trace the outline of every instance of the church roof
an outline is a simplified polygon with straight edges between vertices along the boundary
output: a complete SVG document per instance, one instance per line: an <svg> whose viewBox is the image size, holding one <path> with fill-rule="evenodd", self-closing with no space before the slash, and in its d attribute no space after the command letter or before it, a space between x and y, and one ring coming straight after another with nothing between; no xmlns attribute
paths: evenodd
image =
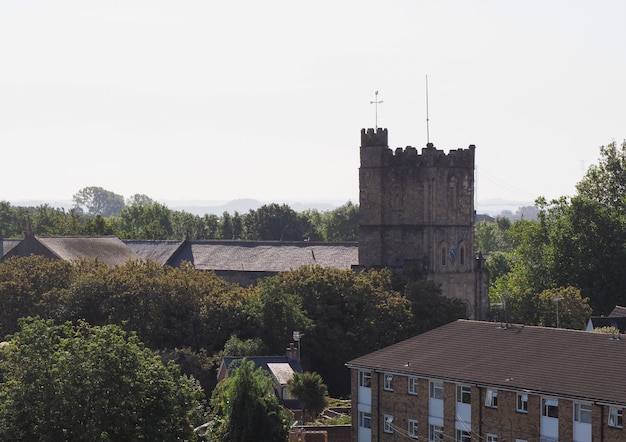
<svg viewBox="0 0 626 442"><path fill-rule="evenodd" d="M122 265L131 260L139 260L141 258L125 245L121 240L114 236L102 237L67 236L61 237L48 237L36 236L36 240L56 256L61 259L65 260L88 259L97 259L108 265Z"/></svg>
<svg viewBox="0 0 626 442"><path fill-rule="evenodd" d="M265 241L190 241L185 243L170 264L177 265L183 260L191 262L196 269L222 271L226 270L237 271L281 272L296 269L302 266L313 265L343 269L350 269L352 265L358 265L358 243L273 242Z"/></svg>

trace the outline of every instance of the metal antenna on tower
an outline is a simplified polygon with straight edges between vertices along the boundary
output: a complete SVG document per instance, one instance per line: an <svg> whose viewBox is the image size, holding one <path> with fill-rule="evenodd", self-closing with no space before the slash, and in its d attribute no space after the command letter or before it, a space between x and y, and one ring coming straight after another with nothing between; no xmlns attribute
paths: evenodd
<svg viewBox="0 0 626 442"><path fill-rule="evenodd" d="M375 104L375 128L377 131L377 107L379 103L383 103L383 101L378 101L377 97L378 95L378 91L375 91L375 99L374 101L370 101L370 104Z"/></svg>
<svg viewBox="0 0 626 442"><path fill-rule="evenodd" d="M426 122L427 128L426 126L427 132L427 144L431 143L430 142L429 135L429 113L428 94L428 77L426 74Z"/></svg>

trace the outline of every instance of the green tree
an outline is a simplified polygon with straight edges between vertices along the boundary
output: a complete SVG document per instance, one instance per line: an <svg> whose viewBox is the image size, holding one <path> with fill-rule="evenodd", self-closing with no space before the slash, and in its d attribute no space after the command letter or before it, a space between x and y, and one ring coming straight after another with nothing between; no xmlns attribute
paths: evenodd
<svg viewBox="0 0 626 442"><path fill-rule="evenodd" d="M298 373L296 372L288 383L289 391L301 402L303 409L304 422L313 420L328 406L328 397L327 388L323 381L323 379L317 372L310 372Z"/></svg>
<svg viewBox="0 0 626 442"><path fill-rule="evenodd" d="M536 325L551 327L556 327L583 330L592 311L589 305L589 299L581 296L580 290L573 287L560 287L555 289L549 289L542 292L536 296L536 307L537 316Z"/></svg>
<svg viewBox="0 0 626 442"><path fill-rule="evenodd" d="M592 165L587 171L584 177L576 186L579 196L595 201L606 207L617 210L622 215L626 215L626 200L623 195L626 195L626 140L619 145L614 141L607 145L600 147L600 157L598 165Z"/></svg>
<svg viewBox="0 0 626 442"><path fill-rule="evenodd" d="M311 230L306 218L302 216L286 205L271 204L265 205L256 210L251 210L244 220L244 225L247 239L253 240L294 241L301 241L305 239L307 232Z"/></svg>
<svg viewBox="0 0 626 442"><path fill-rule="evenodd" d="M9 338L9 345L1 350L0 365L0 440L112 440L152 440L173 441L194 439L193 427L201 422L203 409L199 400L203 393L196 381L181 375L175 363L164 365L154 353L143 346L135 335L128 335L116 326L92 327L86 323L54 325L52 321L29 318L20 321L21 330Z"/></svg>
<svg viewBox="0 0 626 442"><path fill-rule="evenodd" d="M211 403L213 426L210 430L212 440L218 440L222 442L283 442L287 439L289 428L293 419L292 414L281 407L274 392L274 384L269 374L261 368L256 368L254 363L244 358L240 363L230 370L227 377L219 383L213 393Z"/></svg>
<svg viewBox="0 0 626 442"><path fill-rule="evenodd" d="M93 186L82 188L72 197L76 207L82 210L86 209L90 215L103 215L104 217L117 216L124 206L124 200L123 196L107 190L101 187Z"/></svg>
<svg viewBox="0 0 626 442"><path fill-rule="evenodd" d="M359 206L349 201L347 203L325 214L324 219L324 225L325 239L328 241L358 241L358 228Z"/></svg>
<svg viewBox="0 0 626 442"><path fill-rule="evenodd" d="M172 210L161 204L156 202L151 204L145 204L136 203L125 207L121 210L116 230L118 236L122 238L143 239L157 240L158 239L173 239L172 220Z"/></svg>

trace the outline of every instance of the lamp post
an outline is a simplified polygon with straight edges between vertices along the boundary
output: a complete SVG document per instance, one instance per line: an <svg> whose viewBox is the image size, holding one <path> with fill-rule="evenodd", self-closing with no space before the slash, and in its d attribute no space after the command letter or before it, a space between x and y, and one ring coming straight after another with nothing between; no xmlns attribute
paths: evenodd
<svg viewBox="0 0 626 442"><path fill-rule="evenodd" d="M559 301L563 300L563 298L561 297L556 297L552 299L556 304L556 328L560 328L559 313Z"/></svg>

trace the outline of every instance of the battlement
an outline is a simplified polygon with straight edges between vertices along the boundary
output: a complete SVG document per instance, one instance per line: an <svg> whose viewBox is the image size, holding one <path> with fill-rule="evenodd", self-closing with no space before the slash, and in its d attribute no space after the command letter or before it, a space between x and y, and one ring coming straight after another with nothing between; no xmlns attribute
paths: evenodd
<svg viewBox="0 0 626 442"><path fill-rule="evenodd" d="M361 147L370 147L379 146L388 147L388 130L385 128L378 128L375 130L371 128L367 129L367 130L363 128L361 131Z"/></svg>
<svg viewBox="0 0 626 442"><path fill-rule="evenodd" d="M444 150L438 149L430 142L419 152L417 148L411 146L399 147L394 150L388 148L386 144L381 144L382 141L387 142L387 128L381 133L375 133L371 128L366 132L362 130L362 147L370 148L375 147L379 149L362 149L361 154L361 167L437 167L474 168L475 145L471 145L466 149L451 149L447 154Z"/></svg>

